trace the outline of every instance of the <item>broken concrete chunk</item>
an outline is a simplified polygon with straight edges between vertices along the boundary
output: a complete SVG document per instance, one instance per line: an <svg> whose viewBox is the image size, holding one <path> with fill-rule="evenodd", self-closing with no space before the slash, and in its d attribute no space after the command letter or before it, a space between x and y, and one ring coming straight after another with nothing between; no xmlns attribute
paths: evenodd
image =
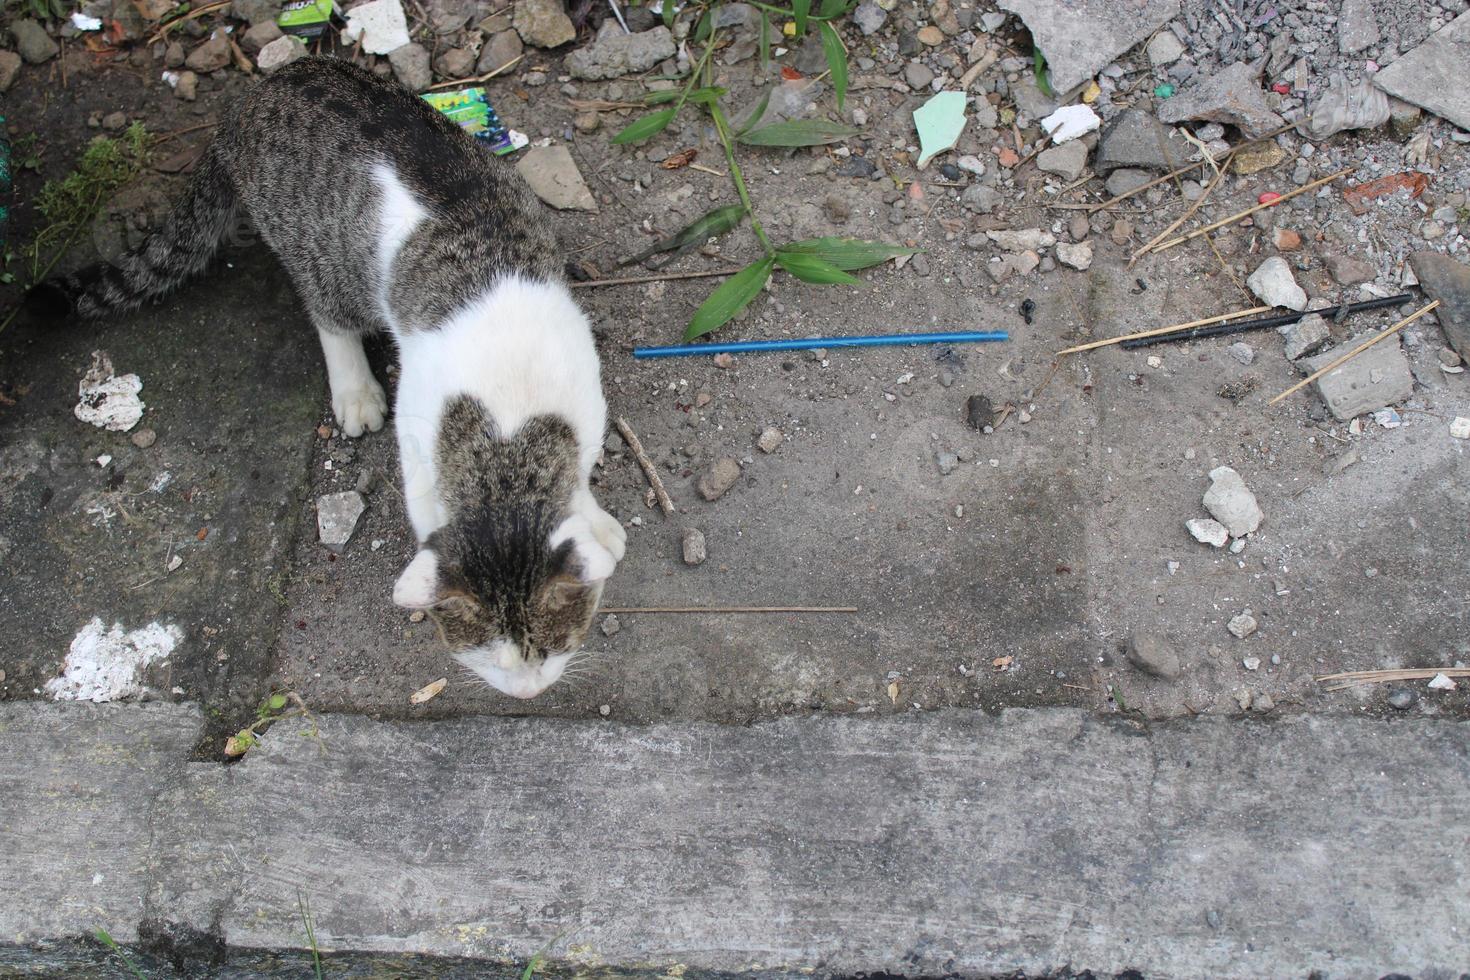
<svg viewBox="0 0 1470 980"><path fill-rule="evenodd" d="M1138 109L1127 109L1120 113L1102 133L1093 166L1098 175L1105 176L1116 169L1125 167L1159 171L1168 171L1176 168L1188 159L1193 148L1171 127L1163 126L1149 113Z"/></svg>
<svg viewBox="0 0 1470 980"><path fill-rule="evenodd" d="M1255 633L1258 627L1257 621L1248 608L1241 613L1232 618L1227 625L1228 631L1237 638L1243 639Z"/></svg>
<svg viewBox="0 0 1470 980"><path fill-rule="evenodd" d="M1380 35L1374 11L1373 0L1342 0L1338 16L1338 32L1339 50L1344 54L1354 54L1379 43Z"/></svg>
<svg viewBox="0 0 1470 980"><path fill-rule="evenodd" d="M1214 520L1196 518L1186 521L1186 528L1196 541L1220 548L1225 546L1229 537L1229 533L1225 526Z"/></svg>
<svg viewBox="0 0 1470 980"><path fill-rule="evenodd" d="M1163 30L1151 39L1146 47L1146 54L1152 67L1157 68L1169 65L1178 60L1184 53L1186 49L1184 44L1170 30Z"/></svg>
<svg viewBox="0 0 1470 980"><path fill-rule="evenodd" d="M576 36L576 31L560 0L517 0L513 20L513 26L525 43L542 48L553 48L574 40Z"/></svg>
<svg viewBox="0 0 1470 980"><path fill-rule="evenodd" d="M740 466L736 460L730 457L721 457L714 462L698 481L698 489L704 500L712 502L718 499L737 482L741 474Z"/></svg>
<svg viewBox="0 0 1470 980"><path fill-rule="evenodd" d="M1212 470L1209 475L1213 483L1202 499L1202 503L1210 514L1226 528L1232 537L1241 537L1257 530L1264 516L1253 493L1247 488L1242 478L1233 468L1222 466Z"/></svg>
<svg viewBox="0 0 1470 980"><path fill-rule="evenodd" d="M1053 247L1056 243L1055 237L1048 231L1038 228L1018 230L994 230L986 232L987 237L1003 249L1010 252L1018 252L1033 251Z"/></svg>
<svg viewBox="0 0 1470 980"><path fill-rule="evenodd" d="M608 20L593 43L571 53L565 63L568 71L575 79L604 80L649 70L662 61L675 55L676 47L672 34L662 24L642 33L624 34L614 20Z"/></svg>
<svg viewBox="0 0 1470 980"><path fill-rule="evenodd" d="M707 558L707 550L705 537L699 529L693 528L687 528L683 531L681 543L682 557L685 564L692 566L697 566L703 563Z"/></svg>
<svg viewBox="0 0 1470 980"><path fill-rule="evenodd" d="M1285 325L1277 328L1284 341L1284 353L1288 360L1295 361L1318 350L1330 337L1330 329L1323 317L1312 312L1295 323Z"/></svg>
<svg viewBox="0 0 1470 980"><path fill-rule="evenodd" d="M1397 336L1393 336L1374 345L1344 364L1324 375L1315 382L1315 387L1332 414L1340 421L1348 421L1359 415L1402 402L1413 394L1413 377ZM1298 368L1308 373L1315 372L1370 338L1368 334L1348 340L1342 345L1296 362Z"/></svg>
<svg viewBox="0 0 1470 980"><path fill-rule="evenodd" d="M1102 119L1086 104L1075 104L1061 107L1040 120L1041 127L1052 140L1053 144L1065 144L1100 128Z"/></svg>
<svg viewBox="0 0 1470 980"><path fill-rule="evenodd" d="M1085 271L1090 268L1093 258L1093 244L1089 241L1076 243L1061 243L1056 246L1055 253L1057 259L1061 264L1080 271Z"/></svg>
<svg viewBox="0 0 1470 980"><path fill-rule="evenodd" d="M241 46L248 53L254 55L264 48L268 44L282 36L283 32L274 21L265 21L246 30L241 39Z"/></svg>
<svg viewBox="0 0 1470 980"><path fill-rule="evenodd" d="M388 59L394 75L403 86L416 93L424 91L432 84L431 57L427 49L416 43L411 43L394 50L389 54Z"/></svg>
<svg viewBox="0 0 1470 980"><path fill-rule="evenodd" d="M1328 269L1334 280L1341 285L1350 285L1370 281L1375 278L1376 271L1372 265L1359 259L1339 253L1328 254L1325 260Z"/></svg>
<svg viewBox="0 0 1470 980"><path fill-rule="evenodd" d="M317 519L320 542L335 551L340 551L349 541L366 506L363 496L354 490L323 495L317 499Z"/></svg>
<svg viewBox="0 0 1470 980"><path fill-rule="evenodd" d="M559 210L574 210L597 211L597 205L566 145L558 145L531 148L516 164L517 170L543 202Z"/></svg>
<svg viewBox="0 0 1470 980"><path fill-rule="evenodd" d="M1180 12L1179 0L1132 0L1121 4L1111 0L1000 0L998 6L1019 16L1031 32L1037 48L1044 52L1050 67L1052 86L1060 95L1086 82L1116 58L1144 40Z"/></svg>
<svg viewBox="0 0 1470 980"><path fill-rule="evenodd" d="M1267 305L1285 308L1300 312L1307 308L1307 294L1296 282L1290 267L1284 259L1277 255L1263 261L1247 280L1247 284L1253 293Z"/></svg>
<svg viewBox="0 0 1470 980"><path fill-rule="evenodd" d="M1086 145L1082 142L1072 141L1059 146L1052 147L1037 155L1037 167L1044 172L1056 174L1068 182L1076 181L1086 168L1088 152Z"/></svg>
<svg viewBox="0 0 1470 980"><path fill-rule="evenodd" d="M387 54L410 42L405 15L400 0L370 0L347 11L346 24L341 36L349 41L357 41L364 52L371 54Z"/></svg>
<svg viewBox="0 0 1470 980"><path fill-rule="evenodd" d="M1270 109L1259 81L1259 70L1244 62L1237 62L1212 76L1195 81L1190 87L1162 103L1157 116L1161 121L1172 124L1192 120L1213 121L1237 126L1248 139L1258 137L1283 125L1283 119Z"/></svg>
<svg viewBox="0 0 1470 980"><path fill-rule="evenodd" d="M1428 298L1439 301L1441 305L1435 312L1450 346L1464 358L1470 361L1470 266L1439 253L1425 251L1414 253L1410 258L1410 265L1418 280L1420 287Z"/></svg>
<svg viewBox="0 0 1470 980"><path fill-rule="evenodd" d="M269 74L306 56L308 52L305 44L301 39L293 35L285 35L267 44L259 53L256 63L262 73Z"/></svg>
<svg viewBox="0 0 1470 980"><path fill-rule="evenodd" d="M1144 630L1137 631L1130 636L1125 651L1128 661L1137 669L1150 676L1171 680L1178 678L1181 672L1181 662L1178 654L1165 638L1156 633Z"/></svg>
<svg viewBox="0 0 1470 980"><path fill-rule="evenodd" d="M524 45L518 33L513 30L504 30L492 35L482 49L475 67L476 74L482 75L501 70L524 54Z"/></svg>
<svg viewBox="0 0 1470 980"><path fill-rule="evenodd" d="M1462 129L1470 129L1470 86L1466 85L1465 66L1470 55L1470 12L1465 12L1431 36L1424 42L1373 76L1374 84L1389 94L1441 116Z"/></svg>
<svg viewBox="0 0 1470 980"><path fill-rule="evenodd" d="M225 67L231 63L231 51L228 37L223 30L215 30L206 41L193 49L186 57L185 66L197 73L209 73Z"/></svg>
<svg viewBox="0 0 1470 980"><path fill-rule="evenodd" d="M865 36L871 36L882 28L887 18L887 12L875 2L865 2L858 5L851 17Z"/></svg>

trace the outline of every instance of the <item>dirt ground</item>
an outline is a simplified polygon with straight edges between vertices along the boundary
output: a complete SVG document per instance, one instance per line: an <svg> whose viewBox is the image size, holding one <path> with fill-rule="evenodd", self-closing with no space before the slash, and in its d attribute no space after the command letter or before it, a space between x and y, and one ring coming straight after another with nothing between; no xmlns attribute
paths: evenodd
<svg viewBox="0 0 1470 980"><path fill-rule="evenodd" d="M922 96L872 84L847 97L872 122L848 147L880 161L887 179L844 177L834 148L742 151L755 206L774 238L839 235L914 243L925 255L864 274L861 288L807 286L782 277L719 337L749 339L940 329L1006 329L1007 343L740 356L727 368L706 357L635 362L632 346L673 342L714 281L698 279L579 290L596 324L610 409L641 436L678 508L671 518L647 504L645 476L613 435L594 490L629 529L628 556L607 589L606 605L856 605L857 614L616 615L593 631L591 668L530 703L511 700L469 678L439 646L431 621L414 622L387 597L413 545L397 492L396 448L388 431L351 441L333 433L318 352L285 278L259 246L232 247L209 277L120 325L53 327L22 318L0 338L1 443L0 555L14 575L0 603L0 698L37 698L83 622L171 618L187 638L154 696L204 701L232 718L274 687L295 690L314 708L401 718L490 713L741 723L794 712L894 713L954 706L1076 705L1149 717L1246 712L1391 712L1388 684L1328 694L1314 677L1337 671L1470 662L1465 568L1470 564L1470 443L1448 436L1449 419L1470 413L1470 375L1440 371L1441 330L1428 318L1403 331L1416 386L1398 427L1333 421L1312 389L1266 404L1299 377L1274 330L1245 336L1255 360L1241 364L1224 339L1054 357L1067 344L1255 305L1241 283L1274 248L1263 222L1170 250L1126 268L1129 254L1185 210L1179 190L1167 186L1094 215L1081 236L1096 248L1091 269L1053 268L994 282L985 265L998 250L966 244L987 228L1044 229L1067 242L1076 205L1106 199L1097 179L1070 188L1026 162L1005 177L1003 204L984 216L963 206L964 183L912 166L910 113ZM487 86L510 126L569 146L600 205L596 214L552 213L571 257L604 273L648 240L736 197L726 177L652 162L687 146L721 172L721 152L695 116L640 149L609 145L628 115L607 114L595 133L575 130L573 100L630 98L639 82L560 82L560 55L529 51L518 71ZM12 135L40 132L41 172L19 174L18 199L67 169L93 130L87 120L120 110L165 134L209 123L251 80L229 69L201 79L198 102L174 99L148 55L109 59L69 45L58 64L27 69L6 103ZM1305 245L1287 257L1311 297L1343 295L1323 264L1335 252L1367 258L1362 222L1332 189L1284 204L1270 223L1300 231ZM72 418L76 382L98 347L144 377L151 450ZM1266 519L1238 555L1193 541L1183 523L1200 516L1210 469L1231 465L1256 494ZM1428 115L1446 183L1370 217L1374 235L1403 238L1467 173L1470 152ZM355 487L369 473L368 510L340 556L316 542L316 496ZM1221 217L1290 187L1291 154L1279 167L1225 181L1198 218ZM1401 154L1402 139L1384 129L1333 137L1330 154L1373 170ZM1180 677L1154 680L1129 664L1122 651L1129 636L1161 634L1180 654ZM151 172L110 210L134 225L177 192L187 174ZM754 259L757 246L745 229L670 268L696 272ZM1465 693L1424 690L1421 681L1401 700L1409 713L1465 715ZM741 461L741 479L714 503L697 494L697 478L722 455ZM720 69L734 106L753 102L767 82L753 60ZM87 507L106 494L143 494L136 521L90 521ZM208 140L206 128L172 137L154 159L178 168ZM965 424L970 395L1012 410L987 434ZM1334 325L1336 340L1394 322L1399 308ZM691 568L679 556L685 528L704 533L709 560ZM114 248L125 233L102 230L68 262ZM440 676L450 681L439 698L413 707L408 695ZM201 508L179 493L210 478L217 503ZM162 570L176 540L187 542L186 578ZM1225 625L1248 608L1260 629L1240 640ZM93 460L105 452L129 473L120 489ZM771 425L784 437L772 454L754 442ZM391 377L391 352L373 351L380 377ZM22 205L12 229L23 236L34 220ZM188 475L149 495L161 472Z"/></svg>

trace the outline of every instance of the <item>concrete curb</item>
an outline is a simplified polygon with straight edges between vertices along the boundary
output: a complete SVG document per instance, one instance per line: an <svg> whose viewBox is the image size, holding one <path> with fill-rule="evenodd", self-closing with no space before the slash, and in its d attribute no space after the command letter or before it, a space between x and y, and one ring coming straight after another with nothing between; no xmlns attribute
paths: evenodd
<svg viewBox="0 0 1470 980"><path fill-rule="evenodd" d="M24 831L0 851L3 879L33 881L44 863L56 887L27 890L0 913L5 940L22 943L73 936L100 924L129 940L142 920L215 935L231 948L299 949L305 942L297 895L308 894L322 948L523 961L565 932L556 952L576 963L623 968L928 975L1138 969L1149 977L1372 976L1398 971L1425 978L1458 976L1469 931L1470 740L1463 722L1303 718L1267 723L1204 719L1145 730L1071 710L1011 710L998 717L951 711L882 720L817 716L739 728L692 724L631 728L604 723L494 718L391 724L348 715L323 718L319 742L280 725L239 765L184 764L198 718L189 708L0 705L7 741L27 753L0 764L4 832ZM93 886L97 827L114 821L127 831L106 838L120 855ZM152 730L125 768L108 753ZM31 771L69 774L37 791ZM91 788L85 810L67 795L71 785Z"/></svg>

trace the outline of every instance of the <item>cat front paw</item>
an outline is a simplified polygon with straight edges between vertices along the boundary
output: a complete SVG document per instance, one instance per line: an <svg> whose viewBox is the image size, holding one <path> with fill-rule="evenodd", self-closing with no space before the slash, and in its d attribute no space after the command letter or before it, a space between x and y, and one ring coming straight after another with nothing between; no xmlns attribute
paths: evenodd
<svg viewBox="0 0 1470 980"><path fill-rule="evenodd" d="M377 431L383 428L388 409L385 392L376 380L369 379L364 383L343 391L332 391L332 401L334 414L344 434L354 438L362 436L365 431Z"/></svg>
<svg viewBox="0 0 1470 980"><path fill-rule="evenodd" d="M617 561L621 561L625 554L627 534L625 529L617 519L598 507L588 517L595 538L613 557Z"/></svg>

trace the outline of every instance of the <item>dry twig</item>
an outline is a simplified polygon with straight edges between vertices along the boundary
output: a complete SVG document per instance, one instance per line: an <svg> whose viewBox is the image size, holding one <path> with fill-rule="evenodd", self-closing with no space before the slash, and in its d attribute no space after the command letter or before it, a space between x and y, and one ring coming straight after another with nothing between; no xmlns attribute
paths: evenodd
<svg viewBox="0 0 1470 980"><path fill-rule="evenodd" d="M1470 668L1446 667L1444 668L1407 668L1343 672L1319 676L1315 679L1320 683L1341 682L1327 688L1328 691L1337 691L1368 684L1413 680L1426 680L1442 674L1448 677L1470 677Z"/></svg>
<svg viewBox="0 0 1470 980"><path fill-rule="evenodd" d="M504 73L524 59L525 55L519 55L492 71L482 75L469 77L437 83L428 87L427 91L458 86L479 84L492 79Z"/></svg>
<svg viewBox="0 0 1470 980"><path fill-rule="evenodd" d="M645 613L668 614L744 614L767 613L858 613L858 607L762 606L700 607L622 607L609 606L600 608L599 612L609 614L636 614Z"/></svg>
<svg viewBox="0 0 1470 980"><path fill-rule="evenodd" d="M1268 202L1258 204L1181 236L1158 245L1155 250L1162 251L1193 239L1240 220L1266 208L1273 207L1301 194L1315 189L1325 184L1351 173L1354 168L1346 168L1337 172L1298 188Z"/></svg>
<svg viewBox="0 0 1470 980"><path fill-rule="evenodd" d="M660 477L653 463L644 450L641 443L628 424L623 418L619 417L615 419L615 425L624 441L626 442L653 490L661 508L666 515L672 515L675 511L674 505L663 485Z"/></svg>
<svg viewBox="0 0 1470 980"><path fill-rule="evenodd" d="M584 281L569 283L571 289L607 286L638 284L662 281L712 277L733 275L741 270L737 267L717 270L661 274L655 275L626 277Z"/></svg>

